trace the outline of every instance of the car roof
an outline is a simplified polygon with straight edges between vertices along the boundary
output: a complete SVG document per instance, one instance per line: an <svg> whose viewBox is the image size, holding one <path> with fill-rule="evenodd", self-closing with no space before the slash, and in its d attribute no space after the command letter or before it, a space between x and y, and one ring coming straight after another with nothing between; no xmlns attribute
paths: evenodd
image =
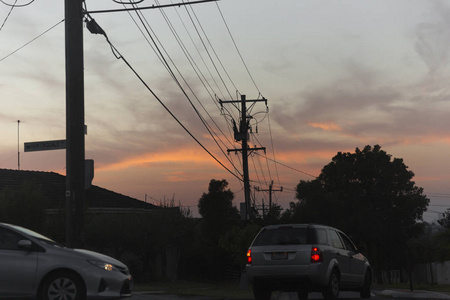
<svg viewBox="0 0 450 300"><path fill-rule="evenodd" d="M270 225L263 227L266 229L276 229L284 227L301 228L331 228L336 229L330 226L317 224L304 224L296 223L292 223L290 224L284 224Z"/></svg>

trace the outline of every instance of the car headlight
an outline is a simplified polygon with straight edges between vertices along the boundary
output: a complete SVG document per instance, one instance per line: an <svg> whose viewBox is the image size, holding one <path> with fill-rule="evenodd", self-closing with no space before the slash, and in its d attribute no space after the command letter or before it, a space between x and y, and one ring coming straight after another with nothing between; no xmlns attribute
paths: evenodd
<svg viewBox="0 0 450 300"><path fill-rule="evenodd" d="M109 263L101 261L96 261L88 260L88 262L98 267L107 271L118 271L118 269L113 265Z"/></svg>

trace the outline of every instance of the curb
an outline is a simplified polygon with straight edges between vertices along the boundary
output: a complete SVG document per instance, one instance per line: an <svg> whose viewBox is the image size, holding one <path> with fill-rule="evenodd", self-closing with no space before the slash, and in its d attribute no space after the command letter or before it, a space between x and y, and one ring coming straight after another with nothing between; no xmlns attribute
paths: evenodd
<svg viewBox="0 0 450 300"><path fill-rule="evenodd" d="M372 290L372 294L373 293L378 296L395 299L400 299L405 300L416 299L439 300L448 299L450 300L450 295L435 292L420 290L411 291L407 290Z"/></svg>

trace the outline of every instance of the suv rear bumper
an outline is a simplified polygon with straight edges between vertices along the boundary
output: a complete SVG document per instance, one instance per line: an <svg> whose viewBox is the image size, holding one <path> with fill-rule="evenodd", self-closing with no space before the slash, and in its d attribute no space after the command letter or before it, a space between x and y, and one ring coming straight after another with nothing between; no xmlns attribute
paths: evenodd
<svg viewBox="0 0 450 300"><path fill-rule="evenodd" d="M289 290L298 290L299 286L304 285L310 286L313 283L319 286L323 286L327 284L327 277L322 278L321 274L326 276L326 272L322 272L323 264L317 263L318 264L304 265L258 266L246 265L246 271L249 282L253 284L262 284L272 289Z"/></svg>

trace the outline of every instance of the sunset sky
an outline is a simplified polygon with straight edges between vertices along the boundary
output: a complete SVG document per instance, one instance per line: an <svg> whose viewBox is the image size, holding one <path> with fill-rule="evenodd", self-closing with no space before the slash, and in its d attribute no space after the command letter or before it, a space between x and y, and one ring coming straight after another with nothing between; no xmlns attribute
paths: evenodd
<svg viewBox="0 0 450 300"><path fill-rule="evenodd" d="M95 161L94 184L128 196L154 203L174 198L175 202L196 211L198 200L207 190L210 179L226 179L235 195L236 206L245 199L242 184L238 178L242 172L240 153L226 152L242 146L233 141L232 120L239 122L239 106L225 104L221 107L218 100L237 100L243 94L249 99L268 99L250 106L251 123L250 147L266 147L266 152L254 150L249 157L251 188L267 189L273 179L275 190L284 189L273 194L273 201L285 208L295 199L295 188L299 181L313 179L337 152L354 152L355 148L378 144L392 157L401 158L415 175L414 180L432 201L424 219L435 219L450 206L449 174L450 158L450 105L449 98L450 5L447 1L391 0L352 1L348 0L224 0L188 6L143 10L141 14L122 12L94 13L99 10L122 9L123 5L111 0L86 0L86 9L106 33L111 43L129 63L169 111L186 127L185 131L121 59L117 59L105 37L84 30L85 105L86 141L86 157ZM0 84L1 98L0 121L0 168L18 169L18 151L22 170L49 171L65 174L65 151L24 152L23 142L65 139L65 98L64 1L18 0L15 8L0 3ZM138 7L185 2L181 0L143 0ZM268 192L255 192L257 203L268 202ZM228 168L222 167L199 143ZM167 62L174 75L170 74L163 62ZM209 132L198 115L209 127ZM4 1L14 5L14 0Z"/></svg>

